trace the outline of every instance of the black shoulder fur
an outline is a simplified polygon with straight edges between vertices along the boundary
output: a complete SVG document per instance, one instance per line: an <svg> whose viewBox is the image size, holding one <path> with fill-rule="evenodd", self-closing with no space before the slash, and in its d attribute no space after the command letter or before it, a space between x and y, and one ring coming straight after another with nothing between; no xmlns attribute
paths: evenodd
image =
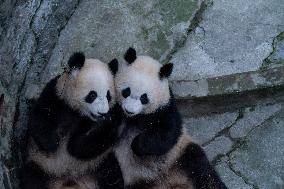
<svg viewBox="0 0 284 189"><path fill-rule="evenodd" d="M162 155L168 152L176 143L180 135L181 135L182 125L181 117L177 110L174 99L173 100L172 93L170 100L168 104L164 106L159 108L156 112L150 114L144 115L138 115L133 117L126 120L127 127L131 127L135 126L140 128L143 132L134 138L133 143L132 141L131 147L134 153L139 156L154 155Z"/></svg>
<svg viewBox="0 0 284 189"><path fill-rule="evenodd" d="M30 114L29 127L29 133L34 140L41 151L48 153L52 153L56 151L59 143L59 137L57 132L56 134L56 130L58 126L61 111L66 108L65 103L57 97L55 87L59 76L50 81L46 86L40 96L36 103L32 109Z"/></svg>

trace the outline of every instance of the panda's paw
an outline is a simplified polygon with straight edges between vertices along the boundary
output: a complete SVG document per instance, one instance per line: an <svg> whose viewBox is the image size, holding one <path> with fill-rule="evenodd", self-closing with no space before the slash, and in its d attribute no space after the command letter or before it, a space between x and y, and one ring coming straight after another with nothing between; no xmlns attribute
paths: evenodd
<svg viewBox="0 0 284 189"><path fill-rule="evenodd" d="M49 154L50 153L54 153L56 152L59 145L59 141L60 141L59 137L56 135L52 135L47 139L46 137L46 140L41 140L38 142L38 146L40 150L41 151Z"/></svg>
<svg viewBox="0 0 284 189"><path fill-rule="evenodd" d="M144 155L144 152L143 147L141 143L141 141L139 135L135 137L131 144L131 148L135 155L140 156Z"/></svg>

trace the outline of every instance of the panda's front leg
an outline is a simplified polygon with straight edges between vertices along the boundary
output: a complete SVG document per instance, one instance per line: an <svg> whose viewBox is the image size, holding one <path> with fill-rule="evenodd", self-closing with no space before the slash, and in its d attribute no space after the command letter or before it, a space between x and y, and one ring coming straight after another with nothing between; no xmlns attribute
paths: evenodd
<svg viewBox="0 0 284 189"><path fill-rule="evenodd" d="M153 128L148 130L147 130L140 134L135 137L131 144L131 148L136 155L139 156L157 155L157 156L166 154L177 142L179 135L177 131L176 133L173 129L157 128Z"/></svg>
<svg viewBox="0 0 284 189"><path fill-rule="evenodd" d="M185 150L184 154L183 155L180 160L180 163L181 169L185 170L185 171L192 180L196 188L209 189L227 189L226 185L223 183L218 174L210 163L203 149L199 145L194 143L190 143Z"/></svg>
<svg viewBox="0 0 284 189"><path fill-rule="evenodd" d="M45 153L52 153L56 152L57 149L59 144L60 139L56 130L56 128L51 127L49 123L48 125L48 122L41 122L40 124L34 125L32 126L31 131L31 135L34 140L36 144L39 148L39 150Z"/></svg>
<svg viewBox="0 0 284 189"><path fill-rule="evenodd" d="M82 123L82 126L80 123L78 126L74 131L71 136L68 142L67 149L70 154L75 157L82 160L87 160L95 157L101 154L106 151L109 147L113 145L115 138L115 132L113 132L113 129L111 124L107 123L105 123L101 125L94 124Z"/></svg>

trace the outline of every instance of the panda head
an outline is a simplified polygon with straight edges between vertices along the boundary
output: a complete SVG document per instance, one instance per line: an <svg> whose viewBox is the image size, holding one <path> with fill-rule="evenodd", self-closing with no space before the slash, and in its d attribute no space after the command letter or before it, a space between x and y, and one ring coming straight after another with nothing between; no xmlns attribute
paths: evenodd
<svg viewBox="0 0 284 189"><path fill-rule="evenodd" d="M160 108L168 104L171 98L169 86L168 82L168 78L172 72L173 66L171 63L163 65L149 56L136 56L136 52L134 48L129 48L125 54L124 57L127 63L127 65L121 67L121 68L116 75L115 81L116 85L116 92L118 100L122 108L127 116L130 117L137 115L140 115L153 113Z"/></svg>
<svg viewBox="0 0 284 189"><path fill-rule="evenodd" d="M70 58L68 62L67 71L64 72L59 79L56 86L57 94L60 98L64 100L72 109L77 111L82 115L90 118L95 121L100 118L105 118L109 111L114 105L115 101L114 76L118 68L118 63L116 59L112 60L110 63L106 64L97 59L86 59L83 53L78 52L73 54Z"/></svg>

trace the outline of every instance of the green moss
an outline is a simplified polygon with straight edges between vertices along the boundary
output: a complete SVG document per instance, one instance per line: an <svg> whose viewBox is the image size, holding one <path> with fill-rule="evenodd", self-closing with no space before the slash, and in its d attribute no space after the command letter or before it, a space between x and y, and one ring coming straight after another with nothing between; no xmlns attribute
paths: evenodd
<svg viewBox="0 0 284 189"><path fill-rule="evenodd" d="M284 32L282 32L276 37L276 41L280 41L284 40Z"/></svg>
<svg viewBox="0 0 284 189"><path fill-rule="evenodd" d="M280 59L276 61L275 60L274 64L279 64L284 65L284 59Z"/></svg>
<svg viewBox="0 0 284 189"><path fill-rule="evenodd" d="M128 4L131 8L131 13L136 16L140 16L141 20L141 31L137 35L138 39L144 40L144 41L149 48L148 53L152 56L158 60L164 52L165 53L171 46L172 28L179 23L184 22L188 22L190 18L194 12L198 7L198 0L151 0L139 1L137 0Z"/></svg>
<svg viewBox="0 0 284 189"><path fill-rule="evenodd" d="M283 65L284 63L283 51L284 45L284 32L282 32L274 38L273 41L272 46L273 44L273 50L269 56L265 59L261 68L260 69L260 70L264 70L268 68L272 65L276 65L279 64Z"/></svg>

